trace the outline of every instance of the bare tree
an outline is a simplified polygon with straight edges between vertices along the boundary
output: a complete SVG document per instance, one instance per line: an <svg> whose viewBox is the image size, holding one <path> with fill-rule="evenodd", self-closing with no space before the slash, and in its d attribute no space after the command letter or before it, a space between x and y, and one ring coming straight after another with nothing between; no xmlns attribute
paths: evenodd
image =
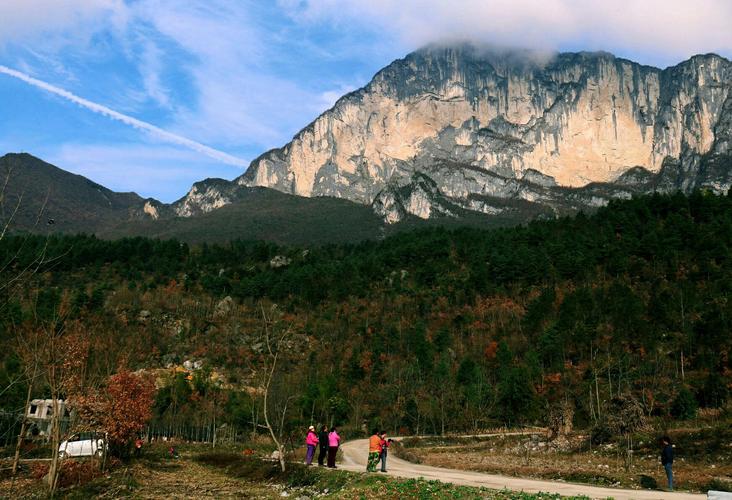
<svg viewBox="0 0 732 500"><path fill-rule="evenodd" d="M265 425L276 448L280 465L282 471L286 471L285 448L283 438L287 410L292 397L285 397L276 413L272 409L272 400L274 396L274 389L279 367L288 349L292 343L292 325L284 325L276 305L271 306L269 316L264 307L260 304L262 316L262 334L265 350L262 362L262 372L263 414ZM273 425L272 418L278 418L277 428Z"/></svg>
<svg viewBox="0 0 732 500"><path fill-rule="evenodd" d="M4 256L0 263L0 310L4 309L13 298L18 297L41 269L51 266L64 256L48 257L48 238L45 239L40 249L35 249L32 258L23 258L23 254L28 250L28 243L32 237L29 232L20 242L14 252ZM29 332L21 328L21 334L17 339L19 346L19 352L27 354L25 366L21 377L11 381L8 386L0 389L0 395L16 383L24 383L28 385L24 408L22 409L21 424L15 451L12 469L13 477L16 474L20 457L21 445L28 427L26 413L37 379L44 375L42 368L43 358L42 350L49 346L43 346L43 340L37 333L41 330L36 330L33 334L23 336ZM24 192L19 193L12 200L10 187L13 176L13 168L8 166L4 171L0 186L0 244L9 236L23 205ZM38 233L40 228L45 227L41 223L50 195L50 191L45 197L35 216L32 227L34 232ZM59 413L58 402L54 402L54 416Z"/></svg>
<svg viewBox="0 0 732 500"><path fill-rule="evenodd" d="M43 381L50 392L52 413L50 426L51 462L46 479L52 496L57 488L59 465L59 446L62 440L61 422L64 416L65 407L61 403L63 397L73 389L78 389L86 377L85 371L88 357L89 345L87 337L77 323L68 320L69 306L68 296L62 296L49 315L42 318L36 310L36 319L22 328L18 336L19 352L26 366L32 366L34 374L26 397L29 401L35 379ZM26 428L22 428L20 439ZM16 455L20 454L16 445Z"/></svg>
<svg viewBox="0 0 732 500"><path fill-rule="evenodd" d="M22 412L21 422L21 426L16 445L12 468L13 479L17 473L20 457L22 443L27 431L28 425L28 419L26 415L28 407L29 407L35 382L38 374L38 359L36 358L33 362L32 374L27 381L28 385L25 402Z"/></svg>

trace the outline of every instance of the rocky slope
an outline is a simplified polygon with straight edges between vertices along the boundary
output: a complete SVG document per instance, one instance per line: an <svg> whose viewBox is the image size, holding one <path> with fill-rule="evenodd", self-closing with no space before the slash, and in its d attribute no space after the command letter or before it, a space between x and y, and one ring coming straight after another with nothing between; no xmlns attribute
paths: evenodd
<svg viewBox="0 0 732 500"><path fill-rule="evenodd" d="M388 222L395 222L410 214L423 218L451 214L455 206L492 215L514 209L508 201L522 200L548 207L556 213L597 206L614 197L627 197L641 191L707 188L726 192L732 181L728 159L732 129L732 62L716 55L700 55L665 70L644 66L604 53L566 53L543 59L529 52L496 52L463 45L451 47L430 47L411 54L380 71L366 87L345 96L281 148L267 152L253 162L245 174L232 183L218 182L195 185L189 194L171 207L177 215L188 216L209 211L235 200L237 186L263 186L302 196L332 196L370 205Z"/></svg>
<svg viewBox="0 0 732 500"><path fill-rule="evenodd" d="M0 157L0 230L7 225L9 230L21 230L39 232L96 232L111 225L149 217L149 208L155 200L146 200L134 193L121 193L112 191L82 176L73 174L25 153L15 154L11 153Z"/></svg>

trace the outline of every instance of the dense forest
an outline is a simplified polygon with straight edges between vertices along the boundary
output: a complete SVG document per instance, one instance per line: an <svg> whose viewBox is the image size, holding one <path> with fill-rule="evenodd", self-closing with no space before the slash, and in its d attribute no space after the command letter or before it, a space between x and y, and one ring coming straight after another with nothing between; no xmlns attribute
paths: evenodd
<svg viewBox="0 0 732 500"><path fill-rule="evenodd" d="M688 419L700 407L725 407L732 377L729 355L732 344L732 197L700 193L691 195L655 195L612 203L594 213L495 230L431 228L398 234L379 241L303 248L248 241L192 247L179 242L134 238L107 241L86 235L69 236L9 235L0 240L0 267L3 297L0 312L0 406L7 412L23 408L27 390L27 332L51 324L71 324L89 338L85 375L91 383L115 373L120 366L155 373L158 388L154 409L156 422L202 422L214 419L248 429L261 429L262 369L268 354L261 332L281 332L279 365L270 396L286 432L311 423L338 423L357 429L378 425L400 433L439 433L545 422L556 406L571 406L577 427L599 426L618 397L633 399L646 414ZM38 383L33 396L41 397L46 389Z"/></svg>

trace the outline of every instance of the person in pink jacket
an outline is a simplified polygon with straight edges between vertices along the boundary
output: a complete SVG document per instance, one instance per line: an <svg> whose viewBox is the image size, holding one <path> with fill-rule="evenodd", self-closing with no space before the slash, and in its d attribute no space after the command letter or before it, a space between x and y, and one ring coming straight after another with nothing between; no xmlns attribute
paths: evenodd
<svg viewBox="0 0 732 500"><path fill-rule="evenodd" d="M328 436L329 440L328 454L327 465L330 468L336 468L335 461L341 438L337 432L337 427L333 426Z"/></svg>
<svg viewBox="0 0 732 500"><path fill-rule="evenodd" d="M313 463L312 462L317 444L318 444L319 440L315 431L315 426L310 426L307 433L306 442L307 451L306 456L306 465L309 466Z"/></svg>

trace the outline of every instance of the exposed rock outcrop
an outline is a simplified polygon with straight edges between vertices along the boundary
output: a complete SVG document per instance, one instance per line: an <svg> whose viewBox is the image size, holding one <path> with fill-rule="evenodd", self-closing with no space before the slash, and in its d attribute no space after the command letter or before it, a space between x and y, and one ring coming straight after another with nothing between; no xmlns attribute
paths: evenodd
<svg viewBox="0 0 732 500"><path fill-rule="evenodd" d="M396 61L378 73L367 86L344 97L294 137L289 144L261 155L235 183L241 186L263 186L302 196L333 196L371 205L388 223L400 220L408 213L422 218L455 214L451 206L489 213L504 209L486 199L527 201L562 211L602 205L611 197L625 197L640 191L707 188L722 192L730 188L729 148L732 141L732 62L714 54L697 56L666 70L645 66L604 53L568 53L541 60L530 53L488 51L468 45L424 48ZM229 203L232 187L217 183L204 190L195 186L176 208L178 215L192 215Z"/></svg>

